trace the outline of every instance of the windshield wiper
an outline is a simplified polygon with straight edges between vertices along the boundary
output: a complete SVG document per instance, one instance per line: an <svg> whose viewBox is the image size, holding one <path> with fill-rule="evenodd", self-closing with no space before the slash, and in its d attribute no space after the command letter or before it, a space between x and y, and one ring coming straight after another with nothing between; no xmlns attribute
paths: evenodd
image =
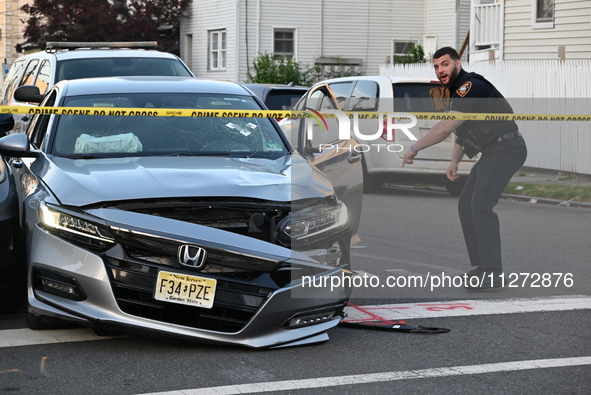
<svg viewBox="0 0 591 395"><path fill-rule="evenodd" d="M247 155L247 153L242 151L238 152L181 152L166 154L163 155L165 156L228 156L243 155Z"/></svg>

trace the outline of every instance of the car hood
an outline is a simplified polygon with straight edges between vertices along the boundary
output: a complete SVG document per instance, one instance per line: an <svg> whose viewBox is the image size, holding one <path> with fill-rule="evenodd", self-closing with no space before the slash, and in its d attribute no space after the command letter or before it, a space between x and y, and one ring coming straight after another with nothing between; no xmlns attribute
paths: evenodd
<svg viewBox="0 0 591 395"><path fill-rule="evenodd" d="M126 200L193 197L244 197L286 202L309 198L319 198L334 194L331 184L327 178L298 154L292 154L275 160L251 158L207 157L153 157L90 159L77 160L55 157L40 164L38 175L62 205L82 206Z"/></svg>

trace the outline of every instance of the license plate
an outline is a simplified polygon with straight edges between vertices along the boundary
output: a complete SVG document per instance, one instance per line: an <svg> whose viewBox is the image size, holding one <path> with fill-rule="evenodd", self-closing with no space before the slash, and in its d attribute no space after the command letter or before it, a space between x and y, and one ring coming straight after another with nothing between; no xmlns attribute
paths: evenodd
<svg viewBox="0 0 591 395"><path fill-rule="evenodd" d="M210 309L213 305L216 286L216 280L182 274L160 271L157 278L156 287L154 294L154 298L158 300Z"/></svg>

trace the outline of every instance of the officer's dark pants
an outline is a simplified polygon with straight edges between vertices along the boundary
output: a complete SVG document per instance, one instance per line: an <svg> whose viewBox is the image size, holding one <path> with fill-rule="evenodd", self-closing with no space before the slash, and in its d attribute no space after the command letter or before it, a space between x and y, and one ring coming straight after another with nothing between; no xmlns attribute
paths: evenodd
<svg viewBox="0 0 591 395"><path fill-rule="evenodd" d="M527 154L526 144L522 137L515 137L510 139L493 143L483 151L479 160L474 166L468 178L458 203L459 215L471 265L476 266L483 270L502 270L500 230L498 216L493 210L511 178L524 164Z"/></svg>

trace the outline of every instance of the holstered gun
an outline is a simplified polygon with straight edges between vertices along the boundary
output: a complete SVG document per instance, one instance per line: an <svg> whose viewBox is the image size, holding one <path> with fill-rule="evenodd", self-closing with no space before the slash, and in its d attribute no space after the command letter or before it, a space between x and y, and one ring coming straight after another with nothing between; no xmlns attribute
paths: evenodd
<svg viewBox="0 0 591 395"><path fill-rule="evenodd" d="M483 146L478 143L476 137L473 132L469 129L465 129L461 130L459 128L454 131L457 137L455 142L460 145L465 155L466 155L471 159L483 150Z"/></svg>

